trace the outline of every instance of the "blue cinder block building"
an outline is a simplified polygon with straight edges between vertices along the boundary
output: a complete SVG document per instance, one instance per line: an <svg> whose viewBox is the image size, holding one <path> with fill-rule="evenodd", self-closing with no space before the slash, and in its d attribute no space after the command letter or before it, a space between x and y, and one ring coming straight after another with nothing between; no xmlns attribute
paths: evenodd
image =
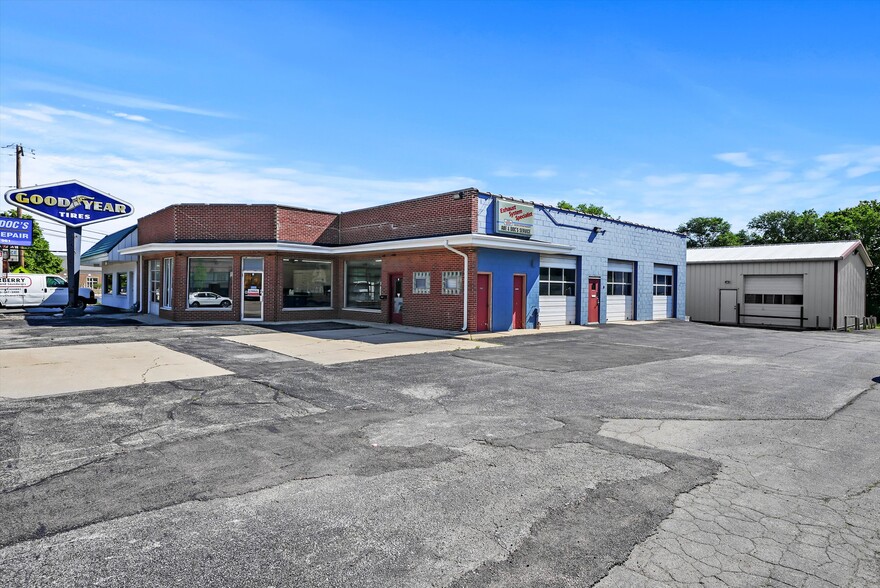
<svg viewBox="0 0 880 588"><path fill-rule="evenodd" d="M478 280L481 284L477 302L478 330L502 330L566 324L590 324L629 320L649 320L684 318L685 312L686 270L686 239L683 235L665 230L480 192L477 201L477 231L481 233L565 247L566 251L549 254L497 249L478 249ZM524 307L518 314L515 309L519 300ZM521 283L524 292L515 291Z"/></svg>

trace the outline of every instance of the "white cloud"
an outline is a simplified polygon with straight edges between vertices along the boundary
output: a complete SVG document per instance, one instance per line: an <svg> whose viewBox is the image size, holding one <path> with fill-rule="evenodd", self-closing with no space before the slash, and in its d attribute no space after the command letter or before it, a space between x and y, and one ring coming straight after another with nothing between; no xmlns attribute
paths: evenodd
<svg viewBox="0 0 880 588"><path fill-rule="evenodd" d="M36 91L52 94L68 96L136 110L165 111L219 118L232 118L227 114L205 109L175 104L149 98L122 94L101 88L85 86L76 86L59 82L50 83L32 80L20 81L19 85L22 89L32 92Z"/></svg>
<svg viewBox="0 0 880 588"><path fill-rule="evenodd" d="M731 152L727 153L716 154L714 157L719 160L741 168L748 168L756 166L757 162L749 156L749 154L745 152Z"/></svg>
<svg viewBox="0 0 880 588"><path fill-rule="evenodd" d="M135 122L149 122L150 119L140 115L136 115L118 112L111 113L116 117Z"/></svg>
<svg viewBox="0 0 880 588"><path fill-rule="evenodd" d="M21 109L0 108L0 143L20 142L37 150L37 158L26 162L23 174L25 186L75 179L132 203L135 208L135 216L86 227L90 231L109 233L132 224L140 217L175 203L187 202L206 203L273 203L334 211L348 210L478 185L480 180L462 176L411 178L372 178L365 175L322 168L315 164L288 167L266 165L262 158L246 153L237 145L195 140L176 133L146 126L133 133L125 118L113 114L102 117L32 105ZM0 158L0 184L9 185L14 183L14 158ZM49 239L54 249L64 249L64 239L56 234ZM60 229L59 225L42 220L40 224Z"/></svg>
<svg viewBox="0 0 880 588"><path fill-rule="evenodd" d="M866 146L845 151L818 155L813 159L817 164L805 171L804 177L809 180L816 180L826 178L836 173L841 172L849 178L856 178L880 171L880 146Z"/></svg>

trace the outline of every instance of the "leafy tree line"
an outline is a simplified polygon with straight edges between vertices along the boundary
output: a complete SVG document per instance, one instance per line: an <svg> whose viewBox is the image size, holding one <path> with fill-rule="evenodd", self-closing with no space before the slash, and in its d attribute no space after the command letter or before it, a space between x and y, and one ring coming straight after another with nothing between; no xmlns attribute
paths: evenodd
<svg viewBox="0 0 880 588"><path fill-rule="evenodd" d="M795 211L769 211L755 217L747 224L747 230L732 232L730 223L719 217L695 217L679 226L677 232L687 234L687 247L717 247L721 246L859 240L863 243L872 261L876 264L880 263L880 200L862 200L858 205L819 215L815 210L811 209L799 213ZM876 267L867 270L867 314L876 316L880 315L880 270Z"/></svg>
<svg viewBox="0 0 880 588"><path fill-rule="evenodd" d="M24 270L9 268L15 272L57 274L61 272L63 268L61 259L50 251L50 247L48 242L43 236L42 231L37 222L33 222L33 246L25 248L25 266ZM16 210L12 209L5 212L0 213L0 216L7 217L18 217ZM21 218L34 220L32 216L23 213ZM10 263L11 266L16 264Z"/></svg>

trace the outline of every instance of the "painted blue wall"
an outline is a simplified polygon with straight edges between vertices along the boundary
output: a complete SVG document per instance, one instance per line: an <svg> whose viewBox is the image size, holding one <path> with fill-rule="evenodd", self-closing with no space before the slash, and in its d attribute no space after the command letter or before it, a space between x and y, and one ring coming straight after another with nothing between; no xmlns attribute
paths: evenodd
<svg viewBox="0 0 880 588"><path fill-rule="evenodd" d="M493 331L504 331L512 329L513 301L513 274L526 274L526 328L535 328L539 300L538 299L539 287L538 283L540 254L495 249L479 248L477 252L477 264L479 272L492 273L492 284L491 327Z"/></svg>
<svg viewBox="0 0 880 588"><path fill-rule="evenodd" d="M584 322L587 316L588 278L592 276L601 278L600 322L606 322L606 284L608 259L635 262L638 281L635 288L636 320L652 320L653 270L654 263L675 266L675 313L677 317L685 317L686 259L686 237L671 232L610 219L561 210L536 204L534 215L534 233L531 240L572 246L571 255L580 256L580 322ZM494 197L481 193L478 214L478 233L493 234ZM592 227L599 227L605 234L593 232Z"/></svg>

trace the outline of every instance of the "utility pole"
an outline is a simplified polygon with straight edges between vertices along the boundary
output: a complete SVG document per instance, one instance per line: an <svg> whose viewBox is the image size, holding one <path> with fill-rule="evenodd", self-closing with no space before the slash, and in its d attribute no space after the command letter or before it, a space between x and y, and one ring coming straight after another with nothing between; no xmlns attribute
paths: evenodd
<svg viewBox="0 0 880 588"><path fill-rule="evenodd" d="M7 145L2 147L4 149L14 148L16 161L16 180L15 187L17 190L22 188L22 161L25 155L25 149L21 143ZM21 269L24 270L25 262L25 248L21 246L17 246L19 255L18 262ZM18 219L22 217L22 211L21 207L16 207ZM34 156L34 150L29 149L29 155ZM10 251L14 247L9 247Z"/></svg>
<svg viewBox="0 0 880 588"><path fill-rule="evenodd" d="M16 189L21 189L22 185L21 178L21 165L24 153L23 145L19 143L15 145L16 169ZM20 246L19 247L19 266L23 272L25 268L25 248ZM17 207L17 214L18 218L22 218L22 211L21 207Z"/></svg>

